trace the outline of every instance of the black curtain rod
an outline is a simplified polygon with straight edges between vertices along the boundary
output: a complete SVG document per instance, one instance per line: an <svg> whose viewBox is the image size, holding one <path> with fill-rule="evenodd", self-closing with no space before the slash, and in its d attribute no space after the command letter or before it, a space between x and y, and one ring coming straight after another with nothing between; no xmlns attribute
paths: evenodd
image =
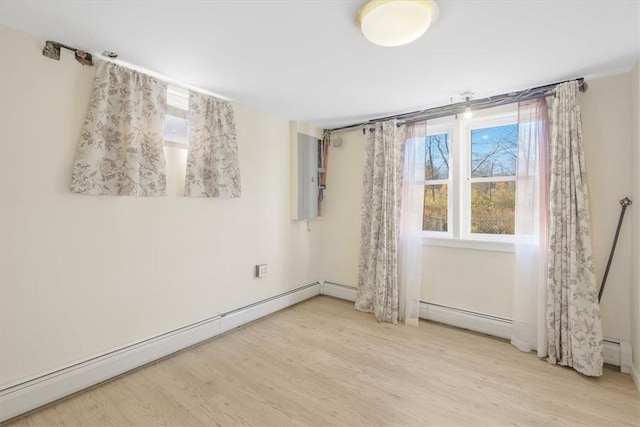
<svg viewBox="0 0 640 427"><path fill-rule="evenodd" d="M454 115L462 113L467 106L475 111L523 101L536 99L554 94L555 87L559 84L575 80L568 80L568 81L556 83L511 93L488 97L481 99L461 102L444 106L379 118L356 124L330 129L329 132L344 131L361 127L392 119L396 119L399 121L398 126ZM578 78L579 88L580 92L586 92L588 86L583 78Z"/></svg>

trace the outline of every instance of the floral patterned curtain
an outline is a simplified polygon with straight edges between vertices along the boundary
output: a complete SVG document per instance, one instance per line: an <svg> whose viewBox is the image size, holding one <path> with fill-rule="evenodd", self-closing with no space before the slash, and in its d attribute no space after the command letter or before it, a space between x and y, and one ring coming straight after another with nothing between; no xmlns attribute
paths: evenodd
<svg viewBox="0 0 640 427"><path fill-rule="evenodd" d="M547 299L548 358L551 363L570 366L587 376L602 376L603 360L602 354L603 346L602 330L591 244L589 202L582 143L581 114L577 101L578 83L574 81L557 85L555 96L549 99L550 152L550 192Z"/></svg>
<svg viewBox="0 0 640 427"><path fill-rule="evenodd" d="M196 197L228 197L233 198L240 197L241 191L237 141L233 109L229 102L214 97L191 91L189 98L189 150L188 154L185 184L185 196Z"/></svg>
<svg viewBox="0 0 640 427"><path fill-rule="evenodd" d="M82 131L72 175L71 192L95 195L164 196L166 191L165 161L163 147L167 84L152 77L110 62L98 61L89 108Z"/></svg>
<svg viewBox="0 0 640 427"><path fill-rule="evenodd" d="M403 164L403 154L406 129L397 127L396 120L388 120L365 130L365 143L363 185L363 197L361 215L361 233L358 288L355 306L357 310L374 313L377 321L395 323L399 320L399 278L398 255Z"/></svg>

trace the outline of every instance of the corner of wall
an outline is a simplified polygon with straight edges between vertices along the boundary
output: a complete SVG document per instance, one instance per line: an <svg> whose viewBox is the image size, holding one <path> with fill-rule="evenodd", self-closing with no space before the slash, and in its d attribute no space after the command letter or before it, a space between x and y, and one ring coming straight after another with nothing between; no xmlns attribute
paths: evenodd
<svg viewBox="0 0 640 427"><path fill-rule="evenodd" d="M297 164L298 154L297 136L298 128L298 122L294 121L289 121L289 134L290 156L290 218L295 219L297 218L297 210L298 184L297 173L298 168Z"/></svg>
<svg viewBox="0 0 640 427"><path fill-rule="evenodd" d="M635 202L630 211L630 217L632 224L632 249L631 304L631 341L633 357L632 375L637 388L640 390L640 380L638 376L640 372L640 63L639 61L631 71L631 96L632 100L631 117L631 123L632 131L631 135L632 189L631 199Z"/></svg>

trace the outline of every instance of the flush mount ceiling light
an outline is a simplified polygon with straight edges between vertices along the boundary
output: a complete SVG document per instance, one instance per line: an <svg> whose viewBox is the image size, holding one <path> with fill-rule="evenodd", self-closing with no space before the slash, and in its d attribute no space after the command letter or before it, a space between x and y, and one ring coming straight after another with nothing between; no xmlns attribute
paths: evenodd
<svg viewBox="0 0 640 427"><path fill-rule="evenodd" d="M357 22L365 38L375 44L389 47L407 44L417 39L425 33L431 24L435 22L439 14L439 9L434 0L373 0L366 4L358 13Z"/></svg>

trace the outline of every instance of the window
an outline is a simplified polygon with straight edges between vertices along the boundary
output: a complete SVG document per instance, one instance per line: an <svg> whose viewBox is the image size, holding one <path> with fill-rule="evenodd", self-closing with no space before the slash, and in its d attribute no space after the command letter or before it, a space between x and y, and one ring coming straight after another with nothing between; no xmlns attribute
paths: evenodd
<svg viewBox="0 0 640 427"><path fill-rule="evenodd" d="M427 135L425 139L425 183L424 198L423 221L423 230L435 232L448 232L449 228L449 193L450 171L449 165L450 159L449 148L451 137L451 132L441 132Z"/></svg>
<svg viewBox="0 0 640 427"><path fill-rule="evenodd" d="M165 132L164 137L165 141L182 144L188 144L188 121L189 99L189 91L179 87L168 85L167 90L167 112L165 124Z"/></svg>
<svg viewBox="0 0 640 427"><path fill-rule="evenodd" d="M420 137L424 142L424 165L417 165L424 168L423 230L427 236L452 240L512 241L515 227L515 208L516 170L518 146L517 104L476 112L476 117L468 119L450 117L427 122L425 135Z"/></svg>
<svg viewBox="0 0 640 427"><path fill-rule="evenodd" d="M470 150L470 160L468 164L466 198L468 213L465 223L470 234L500 235L513 235L515 226L515 180L518 146L518 128L516 123L495 126L471 128L466 142Z"/></svg>

